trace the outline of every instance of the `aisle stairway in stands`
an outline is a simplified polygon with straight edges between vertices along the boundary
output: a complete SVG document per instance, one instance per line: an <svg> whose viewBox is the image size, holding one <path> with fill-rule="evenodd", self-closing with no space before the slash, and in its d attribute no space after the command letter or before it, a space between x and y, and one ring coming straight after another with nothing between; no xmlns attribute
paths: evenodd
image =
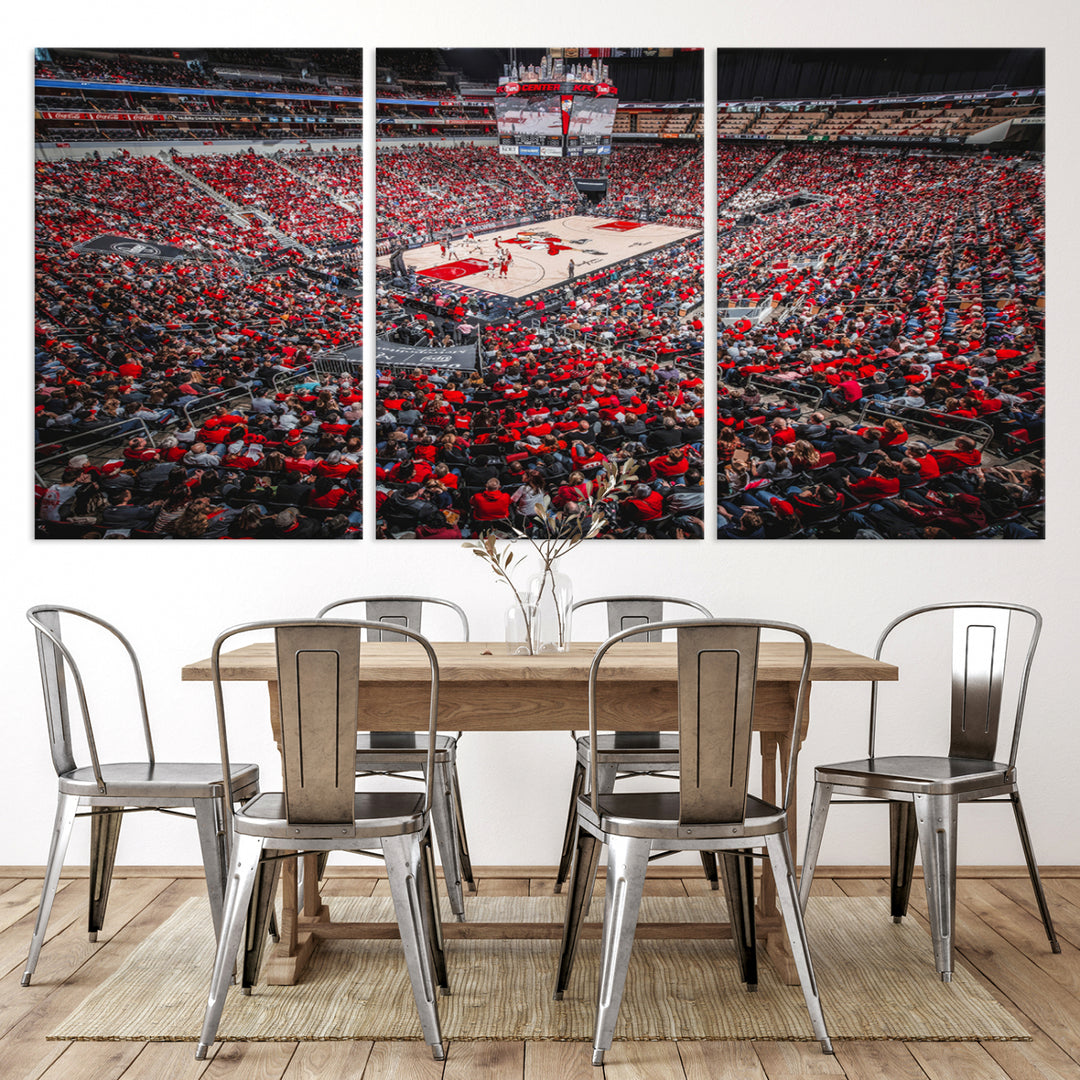
<svg viewBox="0 0 1080 1080"><path fill-rule="evenodd" d="M531 168L519 157L514 157L513 160L522 171L527 175L536 183L540 185L553 196L557 197L558 193L547 181Z"/></svg>
<svg viewBox="0 0 1080 1080"><path fill-rule="evenodd" d="M230 216L236 222L242 225L246 223L247 218L253 216L257 218L266 232L277 239L283 248L295 247L308 256L314 255L314 250L302 243L295 237L279 229L269 215L255 207L238 204L210 185L196 177L193 173L179 165L167 152L162 152L159 156L168 167L188 183L198 188L228 209ZM307 183L307 178L300 177Z"/></svg>
<svg viewBox="0 0 1080 1080"><path fill-rule="evenodd" d="M721 210L739 196L750 190L770 171L777 165L784 155L785 151L780 150L753 175L750 179L727 198L717 205Z"/></svg>
<svg viewBox="0 0 1080 1080"><path fill-rule="evenodd" d="M274 155L272 160L282 169L298 179L298 181L309 186L348 212L357 213L357 205L347 199L340 197L331 185L316 180L291 166L286 153L279 153Z"/></svg>

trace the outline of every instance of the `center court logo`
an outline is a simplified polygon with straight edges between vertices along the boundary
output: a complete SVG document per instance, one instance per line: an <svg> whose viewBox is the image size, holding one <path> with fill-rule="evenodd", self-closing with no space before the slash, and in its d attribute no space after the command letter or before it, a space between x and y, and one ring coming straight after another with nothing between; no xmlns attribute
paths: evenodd
<svg viewBox="0 0 1080 1080"><path fill-rule="evenodd" d="M109 245L110 249L116 253L135 256L150 257L162 254L161 249L155 245L137 241L119 241Z"/></svg>
<svg viewBox="0 0 1080 1080"><path fill-rule="evenodd" d="M505 243L520 245L526 250L542 251L546 250L548 255L553 256L565 251L572 251L573 249L569 244L565 244L554 234L529 231L530 232L519 232L515 237L507 239Z"/></svg>

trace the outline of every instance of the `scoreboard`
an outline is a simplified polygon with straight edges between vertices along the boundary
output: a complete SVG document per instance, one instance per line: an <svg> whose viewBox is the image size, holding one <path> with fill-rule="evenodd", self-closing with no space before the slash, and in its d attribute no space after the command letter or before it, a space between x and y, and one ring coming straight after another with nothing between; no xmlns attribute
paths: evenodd
<svg viewBox="0 0 1080 1080"><path fill-rule="evenodd" d="M529 82L507 81L496 89L495 112L500 152L509 155L562 157L589 154L610 154L612 132L618 101L616 87L605 82Z"/></svg>

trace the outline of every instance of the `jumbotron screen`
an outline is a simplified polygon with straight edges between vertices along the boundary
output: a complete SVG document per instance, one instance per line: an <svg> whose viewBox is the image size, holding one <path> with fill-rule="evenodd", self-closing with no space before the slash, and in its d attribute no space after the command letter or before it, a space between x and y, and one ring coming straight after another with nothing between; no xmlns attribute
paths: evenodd
<svg viewBox="0 0 1080 1080"><path fill-rule="evenodd" d="M561 138L562 128L560 94L517 95L497 98L495 104L497 131L500 137L510 136L516 144L535 144L548 136Z"/></svg>
<svg viewBox="0 0 1080 1080"><path fill-rule="evenodd" d="M616 88L608 84L568 82L519 83L508 81L499 86L495 102L496 123L501 152L513 154L553 155L610 152L611 139L618 102Z"/></svg>
<svg viewBox="0 0 1080 1080"><path fill-rule="evenodd" d="M571 138L578 137L585 143L598 143L602 137L611 137L618 103L616 99L608 97L597 97L575 94L569 124L568 134Z"/></svg>

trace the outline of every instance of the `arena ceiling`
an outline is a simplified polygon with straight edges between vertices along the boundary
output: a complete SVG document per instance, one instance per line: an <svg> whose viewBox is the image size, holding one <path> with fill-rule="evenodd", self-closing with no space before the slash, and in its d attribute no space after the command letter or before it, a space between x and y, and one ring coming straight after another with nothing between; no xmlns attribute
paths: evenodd
<svg viewBox="0 0 1080 1080"><path fill-rule="evenodd" d="M1045 83L1045 57L1043 49L999 48L950 49L944 48L907 49L818 48L812 49L718 49L718 97L722 100L738 100L867 95L956 92L986 90L998 86L1016 88L1042 87Z"/></svg>

